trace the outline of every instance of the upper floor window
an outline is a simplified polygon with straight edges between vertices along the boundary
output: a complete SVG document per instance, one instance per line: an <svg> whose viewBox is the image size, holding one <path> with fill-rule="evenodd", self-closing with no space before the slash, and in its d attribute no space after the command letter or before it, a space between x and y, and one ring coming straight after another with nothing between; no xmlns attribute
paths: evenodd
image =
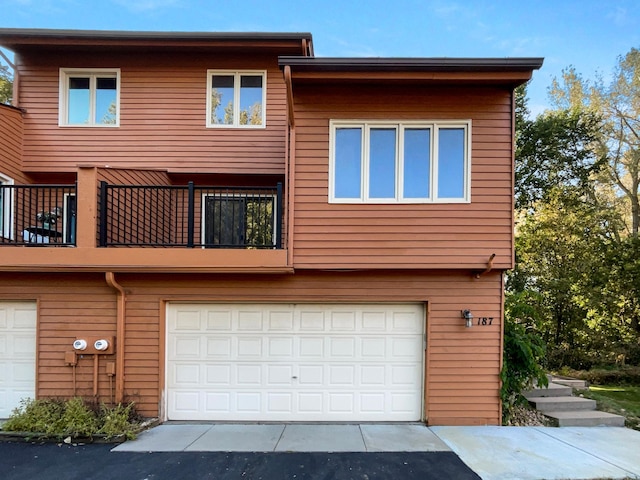
<svg viewBox="0 0 640 480"><path fill-rule="evenodd" d="M330 164L329 201L335 203L425 203L430 202L461 203L470 201L470 121L414 122L364 122L332 121L330 129Z"/></svg>
<svg viewBox="0 0 640 480"><path fill-rule="evenodd" d="M14 190L11 186L15 183L12 179L3 175L0 175L0 236L7 238L13 238L13 234L12 230L13 220Z"/></svg>
<svg viewBox="0 0 640 480"><path fill-rule="evenodd" d="M225 71L207 70L207 127L261 128L265 126L266 84L266 72Z"/></svg>
<svg viewBox="0 0 640 480"><path fill-rule="evenodd" d="M120 69L60 69L60 92L59 125L64 126L118 126L120 108L119 103L120 81Z"/></svg>

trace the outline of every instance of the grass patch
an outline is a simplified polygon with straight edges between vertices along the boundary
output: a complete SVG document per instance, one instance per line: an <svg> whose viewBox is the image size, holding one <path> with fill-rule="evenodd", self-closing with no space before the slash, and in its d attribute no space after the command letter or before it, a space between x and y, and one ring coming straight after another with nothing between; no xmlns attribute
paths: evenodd
<svg viewBox="0 0 640 480"><path fill-rule="evenodd" d="M626 426L640 431L640 386L612 385L594 385L589 387L588 391L581 392L586 398L590 398L597 401L598 409L607 412L621 415L626 418Z"/></svg>

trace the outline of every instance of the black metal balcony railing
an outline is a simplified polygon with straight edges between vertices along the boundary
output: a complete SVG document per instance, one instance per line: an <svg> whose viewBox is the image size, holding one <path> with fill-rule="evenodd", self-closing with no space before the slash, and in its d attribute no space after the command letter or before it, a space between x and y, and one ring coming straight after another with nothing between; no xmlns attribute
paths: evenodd
<svg viewBox="0 0 640 480"><path fill-rule="evenodd" d="M0 246L22 245L33 246L75 246L76 226L76 185L0 185Z"/></svg>
<svg viewBox="0 0 640 480"><path fill-rule="evenodd" d="M282 248L282 183L270 188L258 187L208 187L196 186L191 182L186 186L133 186L111 185L101 181L99 205L100 210L99 243L100 247L119 246L158 247L257 248Z"/></svg>

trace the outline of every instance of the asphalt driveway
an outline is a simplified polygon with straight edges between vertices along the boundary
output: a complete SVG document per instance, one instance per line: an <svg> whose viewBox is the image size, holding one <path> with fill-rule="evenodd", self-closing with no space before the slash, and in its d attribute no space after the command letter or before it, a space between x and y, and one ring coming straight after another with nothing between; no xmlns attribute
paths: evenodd
<svg viewBox="0 0 640 480"><path fill-rule="evenodd" d="M358 453L282 452L257 453L237 452L158 452L152 453L112 452L113 445L71 445L0 442L0 477L4 480L42 479L87 480L132 480L263 479L267 480L282 479L325 479L329 480L356 479L371 480L378 479L429 480L452 479L463 480L480 478L471 470L452 452L366 452Z"/></svg>

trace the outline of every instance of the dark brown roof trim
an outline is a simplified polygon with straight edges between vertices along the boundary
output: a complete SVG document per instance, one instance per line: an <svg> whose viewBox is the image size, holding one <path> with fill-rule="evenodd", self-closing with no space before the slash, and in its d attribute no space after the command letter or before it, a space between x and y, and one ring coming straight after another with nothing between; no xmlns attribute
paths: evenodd
<svg viewBox="0 0 640 480"><path fill-rule="evenodd" d="M22 113L26 113L26 109L19 107L2 103L0 103L0 108L7 108L9 109L18 111Z"/></svg>
<svg viewBox="0 0 640 480"><path fill-rule="evenodd" d="M306 72L363 72L367 71L386 72L395 72L400 71L411 72L495 72L532 71L541 67L544 59L539 57L523 58L451 58L447 57L437 58L386 58L382 57L368 58L359 57L355 58L333 57L303 57L279 56L279 65L282 69L286 65L290 66L293 71Z"/></svg>
<svg viewBox="0 0 640 480"><path fill-rule="evenodd" d="M10 37L16 39L71 39L75 40L84 39L156 40L161 41L169 39L174 40L228 40L265 41L272 40L276 41L289 40L299 41L303 39L310 40L312 37L311 33L271 32L201 32L145 31L75 30L43 29L28 29L0 28L0 39Z"/></svg>
<svg viewBox="0 0 640 480"><path fill-rule="evenodd" d="M118 47L146 46L155 48L168 46L177 47L196 47L200 48L215 47L261 47L268 48L272 47L280 49L284 47L299 48L304 45L312 45L312 35L308 33L250 32L181 32L135 31L79 30L35 29L24 29L0 28L0 45L18 53L27 48L56 47L62 48L71 47L103 47L107 45Z"/></svg>

